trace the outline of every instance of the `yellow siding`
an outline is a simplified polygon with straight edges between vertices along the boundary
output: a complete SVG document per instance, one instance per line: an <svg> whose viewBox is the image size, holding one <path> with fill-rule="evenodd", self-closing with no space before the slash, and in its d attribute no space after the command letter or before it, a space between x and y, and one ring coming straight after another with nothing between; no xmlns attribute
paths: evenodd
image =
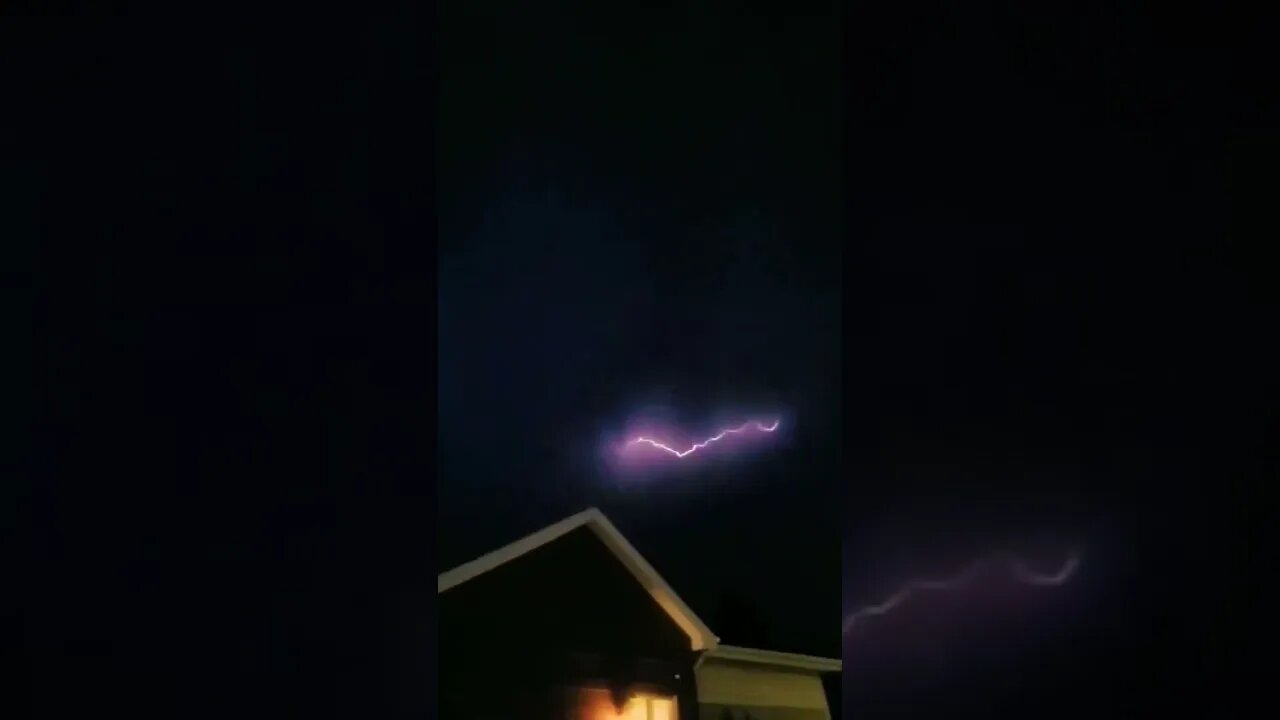
<svg viewBox="0 0 1280 720"><path fill-rule="evenodd" d="M827 710L825 693L819 676L815 674L734 663L709 661L698 668L696 675L699 703L746 707L776 707Z"/></svg>

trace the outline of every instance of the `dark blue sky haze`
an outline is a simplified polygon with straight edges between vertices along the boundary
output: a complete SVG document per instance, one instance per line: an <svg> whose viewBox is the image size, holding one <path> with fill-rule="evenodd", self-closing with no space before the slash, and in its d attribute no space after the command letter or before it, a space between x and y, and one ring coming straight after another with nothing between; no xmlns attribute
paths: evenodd
<svg viewBox="0 0 1280 720"><path fill-rule="evenodd" d="M669 189L658 203L623 191L629 179L578 180L590 169L570 163L533 163L526 154L501 166L513 179L495 178L492 196L439 259L440 530L442 562L458 562L590 504L600 504L639 537L670 535L685 547L664 557L660 545L653 561L685 578L709 615L716 612L718 592L752 585L797 563L775 549L760 559L729 525L809 523L835 495L833 473L797 469L780 457L732 466L739 479L713 481L707 471L652 479L642 491L620 485L599 462L602 442L648 406L663 405L692 431L749 409L786 411L802 423L793 453L813 453L804 444L837 437L840 347L838 274L816 275L814 258L795 257L815 245L812 236L786 247L788 223L779 208L733 207L685 222L668 208L688 186ZM805 544L830 543L818 556L832 559L839 550L835 524L781 544L803 554ZM808 494L813 516L780 504L780 517L769 517L767 499ZM823 606L837 607L835 578L823 577L829 594ZM699 560L728 568L718 574L695 571ZM838 446L817 454L825 464L836 462ZM683 521L722 532L682 531ZM838 262L838 252L827 251L827 265ZM759 500L731 499L761 493Z"/></svg>
<svg viewBox="0 0 1280 720"><path fill-rule="evenodd" d="M440 457L438 534L442 570L592 504L601 506L714 627L732 592L766 630L752 630L750 620L717 631L739 641L835 655L839 641L831 632L839 616L837 483L840 457L841 144L836 4L819 4L799 13L774 13L718 1L652 5L620 15L589 3L559 2L536 7L443 3L437 173L440 213L439 311ZM781 409L798 423L774 452L630 485L603 471L601 446L639 412L661 405L692 430L747 409Z"/></svg>

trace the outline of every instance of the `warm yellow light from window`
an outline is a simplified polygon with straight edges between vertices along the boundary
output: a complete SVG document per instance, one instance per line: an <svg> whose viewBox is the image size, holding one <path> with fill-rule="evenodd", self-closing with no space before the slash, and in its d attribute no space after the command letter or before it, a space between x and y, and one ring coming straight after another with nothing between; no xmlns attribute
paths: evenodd
<svg viewBox="0 0 1280 720"><path fill-rule="evenodd" d="M583 709L582 720L677 720L673 698L648 695L636 695L631 697L619 712L613 705L606 691L597 691L587 690L584 695L587 701Z"/></svg>
<svg viewBox="0 0 1280 720"><path fill-rule="evenodd" d="M647 702L645 698L633 697L626 704L620 717L624 720L648 720L647 713Z"/></svg>

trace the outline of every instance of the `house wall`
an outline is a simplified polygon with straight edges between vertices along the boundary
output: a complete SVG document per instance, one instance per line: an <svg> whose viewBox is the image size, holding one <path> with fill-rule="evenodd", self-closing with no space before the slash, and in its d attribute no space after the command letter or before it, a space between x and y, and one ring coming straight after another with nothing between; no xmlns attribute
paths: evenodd
<svg viewBox="0 0 1280 720"><path fill-rule="evenodd" d="M529 718L601 719L576 717L572 709L575 687L614 687L623 695L631 688L670 694L680 697L681 720L696 720L696 688L692 666L694 657L689 638L588 528L580 528L549 544L439 595L439 717L462 720Z"/></svg>
<svg viewBox="0 0 1280 720"><path fill-rule="evenodd" d="M702 720L744 720L749 717L755 720L830 720L831 716L821 676L816 673L720 660L709 659L697 669L696 681Z"/></svg>

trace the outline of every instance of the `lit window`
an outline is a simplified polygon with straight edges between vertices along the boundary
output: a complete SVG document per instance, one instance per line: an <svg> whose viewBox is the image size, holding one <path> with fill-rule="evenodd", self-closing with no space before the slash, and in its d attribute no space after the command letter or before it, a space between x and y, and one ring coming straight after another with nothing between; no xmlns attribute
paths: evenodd
<svg viewBox="0 0 1280 720"><path fill-rule="evenodd" d="M584 690L584 712L581 716L582 720L678 720L675 698L643 694L633 695L619 712L614 705L607 690Z"/></svg>
<svg viewBox="0 0 1280 720"><path fill-rule="evenodd" d="M652 698L648 700L649 708L648 720L677 720L674 710L674 700L667 698Z"/></svg>

